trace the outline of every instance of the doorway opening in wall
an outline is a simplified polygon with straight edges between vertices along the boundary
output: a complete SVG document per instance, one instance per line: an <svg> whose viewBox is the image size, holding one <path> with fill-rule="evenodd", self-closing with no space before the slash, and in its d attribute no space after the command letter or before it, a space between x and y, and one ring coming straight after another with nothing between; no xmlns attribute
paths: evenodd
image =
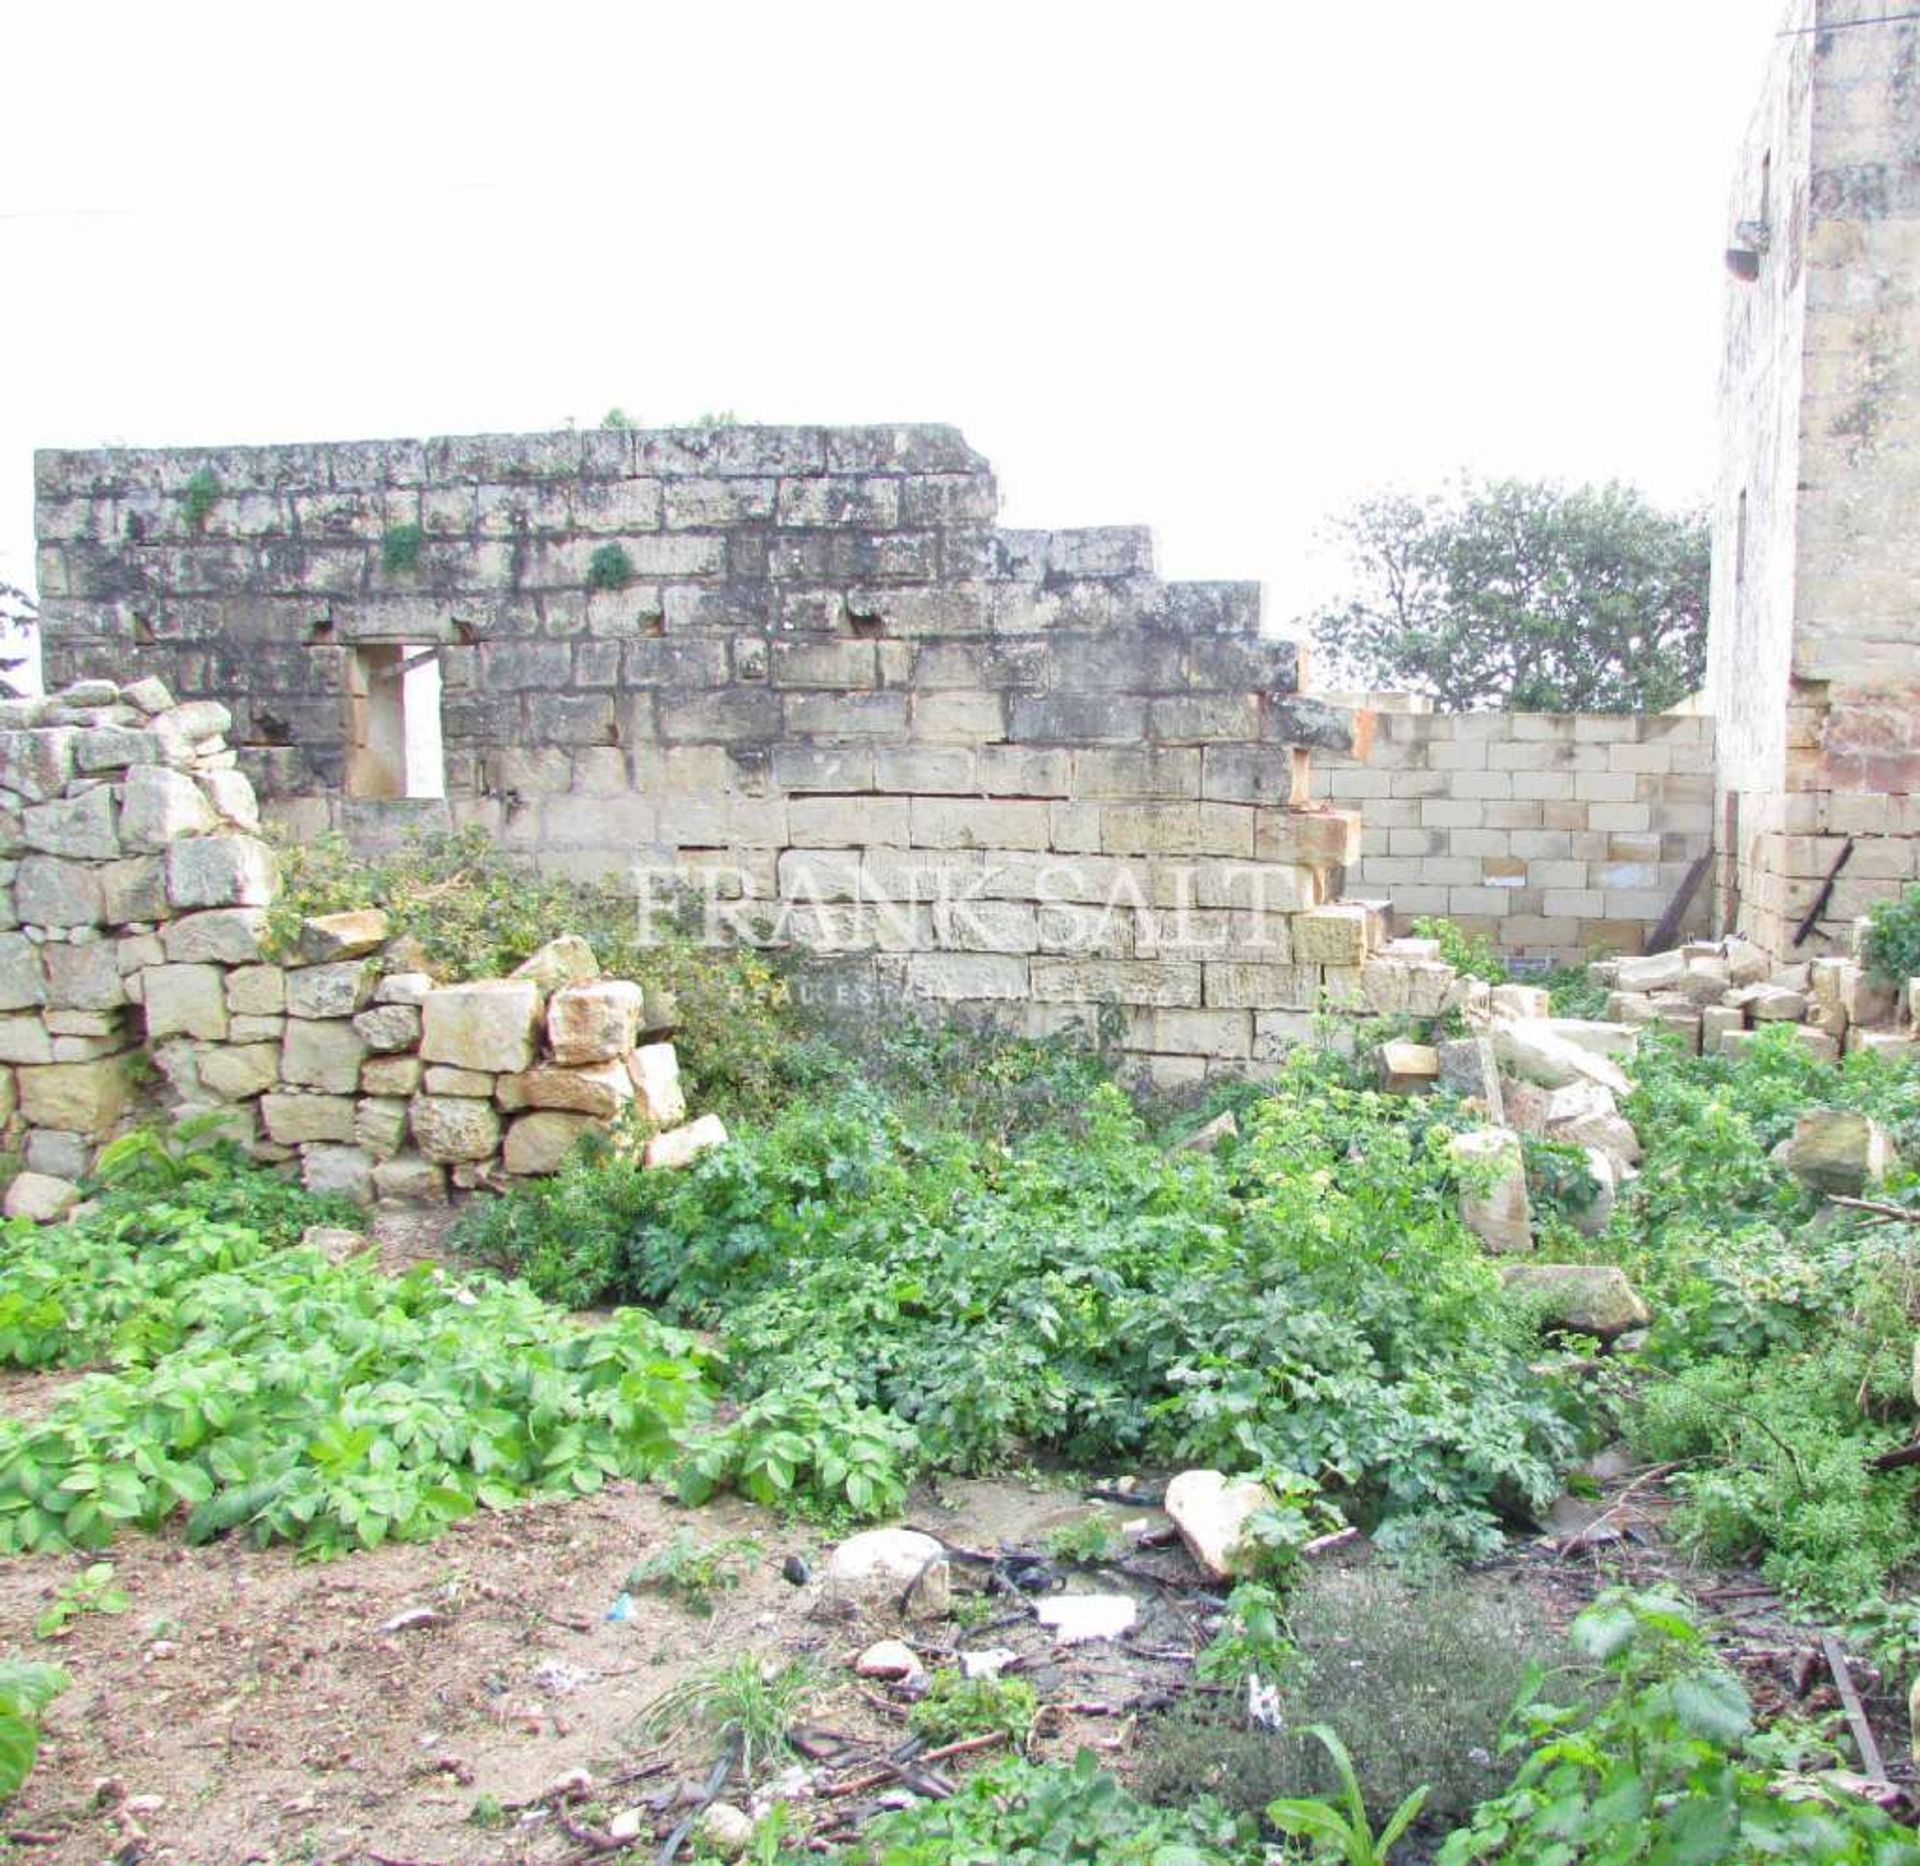
<svg viewBox="0 0 1920 1866"><path fill-rule="evenodd" d="M355 647L348 665L350 733L346 775L347 796L358 799L443 799L447 790L442 734L440 648L428 644L385 643Z"/></svg>

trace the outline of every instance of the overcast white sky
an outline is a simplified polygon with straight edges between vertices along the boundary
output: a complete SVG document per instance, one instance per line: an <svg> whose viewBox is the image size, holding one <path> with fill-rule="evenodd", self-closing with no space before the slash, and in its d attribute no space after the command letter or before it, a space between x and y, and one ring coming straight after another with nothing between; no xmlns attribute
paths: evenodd
<svg viewBox="0 0 1920 1866"><path fill-rule="evenodd" d="M723 408L763 421L947 420L995 460L1011 524L1152 523L1170 574L1263 578L1272 619L1287 622L1327 574L1309 548L1328 511L1373 484L1432 484L1455 470L1633 480L1669 501L1708 490L1726 203L1733 159L1781 10L1776 0L1334 0L887 4L365 5L126 6L17 0L4 16L8 79L0 120L0 577L31 582L31 452L36 446L298 440L592 424L612 404L661 425Z"/></svg>

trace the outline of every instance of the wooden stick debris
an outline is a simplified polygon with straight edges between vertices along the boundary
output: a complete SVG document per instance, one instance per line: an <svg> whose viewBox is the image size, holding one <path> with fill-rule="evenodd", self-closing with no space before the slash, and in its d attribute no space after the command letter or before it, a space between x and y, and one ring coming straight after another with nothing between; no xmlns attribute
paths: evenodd
<svg viewBox="0 0 1920 1866"><path fill-rule="evenodd" d="M1875 1784L1885 1784L1887 1780L1885 1762L1867 1718L1845 1656L1831 1635L1823 1632L1820 1639L1821 1646L1836 1685L1861 1759L1863 1771Z"/></svg>

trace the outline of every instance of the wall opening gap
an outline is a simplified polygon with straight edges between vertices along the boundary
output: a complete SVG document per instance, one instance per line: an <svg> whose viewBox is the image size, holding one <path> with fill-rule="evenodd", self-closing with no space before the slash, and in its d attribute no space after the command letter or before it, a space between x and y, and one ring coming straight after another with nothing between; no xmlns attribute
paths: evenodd
<svg viewBox="0 0 1920 1866"><path fill-rule="evenodd" d="M346 786L348 796L366 800L442 799L447 792L441 714L440 649L430 644L384 643L355 647L348 663L349 735Z"/></svg>

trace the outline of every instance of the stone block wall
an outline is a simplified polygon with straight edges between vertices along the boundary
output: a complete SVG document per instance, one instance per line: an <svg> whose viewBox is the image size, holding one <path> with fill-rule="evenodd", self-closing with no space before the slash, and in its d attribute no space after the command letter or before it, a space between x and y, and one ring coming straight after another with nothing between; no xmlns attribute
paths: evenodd
<svg viewBox="0 0 1920 1866"><path fill-rule="evenodd" d="M1601 953L1640 953L1694 866L1712 848L1714 720L1694 715L1437 714L1408 709L1404 696L1369 696L1377 710L1369 759L1319 756L1311 769L1313 795L1364 814L1362 858L1346 872L1352 894L1389 900L1398 918L1444 914L1516 958L1568 965ZM1710 917L1710 890L1703 882L1688 911L1682 930L1704 932Z"/></svg>
<svg viewBox="0 0 1920 1866"><path fill-rule="evenodd" d="M675 1164L723 1136L712 1121L687 1123L674 1048L652 1024L638 984L601 980L591 952L578 940L555 941L506 980L437 985L372 911L302 922L295 952L270 951L268 911L278 891L277 862L260 829L254 790L227 743L228 709L212 701L176 703L162 681L150 676L126 685L91 679L45 699L0 703L0 1125L20 1138L26 1169L8 1190L7 1213L53 1218L75 1198L78 1182L142 1096L142 1050L167 1084L170 1111L247 1145L262 1159L297 1163L311 1189L431 1201L496 1174L551 1172L583 1132L629 1117L652 1134L648 1163Z"/></svg>
<svg viewBox="0 0 1920 1866"><path fill-rule="evenodd" d="M1920 874L1920 547L1912 518L1920 493L1920 178L1912 102L1920 80L1920 22L1868 0L1793 0L1736 174L1727 217L1730 258L1743 263L1727 283L1726 345L1720 392L1721 460L1716 504L1709 695L1720 725L1719 884L1722 918L1783 960L1845 950L1854 918Z"/></svg>
<svg viewBox="0 0 1920 1866"><path fill-rule="evenodd" d="M1367 716L1303 697L1297 644L1262 634L1256 585L1160 581L1145 530L1003 531L992 470L952 429L918 428L620 431L306 447L40 455L37 466L41 590L50 678L100 666L160 673L183 694L230 703L242 763L273 813L300 834L334 826L373 839L422 823L476 824L550 872L686 880L721 914L831 956L834 989L873 1002L904 993L1046 1029L1113 1004L1126 1042L1166 1079L1252 1059L1361 976L1376 922L1336 901L1359 818L1310 802L1307 763L1315 747L1365 756ZM438 669L438 697L408 683L426 665Z"/></svg>

